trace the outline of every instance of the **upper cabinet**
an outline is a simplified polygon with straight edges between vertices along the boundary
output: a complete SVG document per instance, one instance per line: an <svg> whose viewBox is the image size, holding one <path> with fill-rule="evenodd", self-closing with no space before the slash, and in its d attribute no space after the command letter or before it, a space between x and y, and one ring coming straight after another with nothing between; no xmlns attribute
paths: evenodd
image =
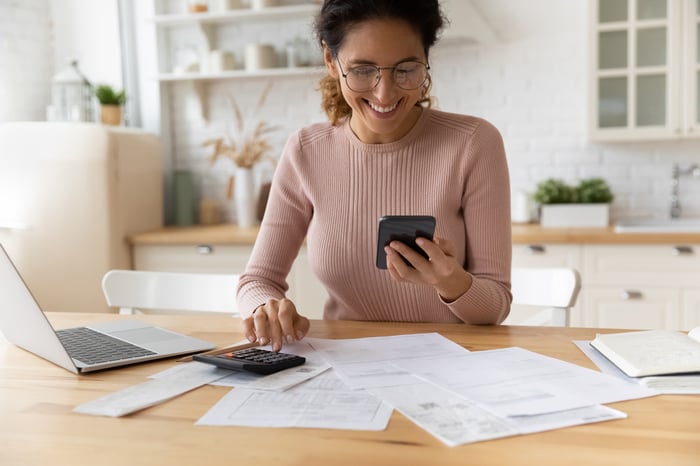
<svg viewBox="0 0 700 466"><path fill-rule="evenodd" d="M689 138L700 136L700 0L591 0L590 37L589 133L592 140L610 141Z"/></svg>

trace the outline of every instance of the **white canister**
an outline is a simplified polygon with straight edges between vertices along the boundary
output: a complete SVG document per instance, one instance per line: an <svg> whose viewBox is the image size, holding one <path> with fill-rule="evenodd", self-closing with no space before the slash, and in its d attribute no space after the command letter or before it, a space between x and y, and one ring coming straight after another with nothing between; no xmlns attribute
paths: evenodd
<svg viewBox="0 0 700 466"><path fill-rule="evenodd" d="M520 190L513 193L511 197L511 219L513 223L529 223L532 219L532 208L533 204L530 193Z"/></svg>
<svg viewBox="0 0 700 466"><path fill-rule="evenodd" d="M210 73L216 73L229 70L233 70L235 67L235 58L233 53L221 50L212 50L209 54L209 59L208 68Z"/></svg>
<svg viewBox="0 0 700 466"><path fill-rule="evenodd" d="M268 44L261 44L253 43L247 45L245 51L245 69L248 71L252 71L269 68L274 68L276 64L276 53L274 47Z"/></svg>
<svg viewBox="0 0 700 466"><path fill-rule="evenodd" d="M210 3L213 4L213 9L216 11L224 11L242 8L241 0L210 0Z"/></svg>
<svg viewBox="0 0 700 466"><path fill-rule="evenodd" d="M279 3L278 0L251 0L251 8L254 9L262 9L270 7L278 6Z"/></svg>

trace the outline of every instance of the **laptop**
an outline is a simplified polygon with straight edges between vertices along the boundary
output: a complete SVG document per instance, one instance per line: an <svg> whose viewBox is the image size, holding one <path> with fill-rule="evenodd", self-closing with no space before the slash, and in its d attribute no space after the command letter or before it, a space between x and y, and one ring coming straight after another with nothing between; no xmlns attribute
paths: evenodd
<svg viewBox="0 0 700 466"><path fill-rule="evenodd" d="M217 345L139 321L123 320L91 324L86 326L59 330L53 328L4 248L0 243L0 330L9 341L18 346L74 373L83 373L122 366L173 356L210 350Z"/></svg>

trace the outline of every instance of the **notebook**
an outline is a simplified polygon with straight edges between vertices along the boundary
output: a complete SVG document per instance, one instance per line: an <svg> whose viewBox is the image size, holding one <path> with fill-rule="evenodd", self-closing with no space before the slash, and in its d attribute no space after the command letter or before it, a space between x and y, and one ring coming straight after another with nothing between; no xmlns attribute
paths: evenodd
<svg viewBox="0 0 700 466"><path fill-rule="evenodd" d="M696 327L687 334L681 332L668 330L650 330L608 334L598 334L590 344L627 375L633 377L700 372L700 327Z"/></svg>
<svg viewBox="0 0 700 466"><path fill-rule="evenodd" d="M209 350L215 348L214 344L135 320L122 320L98 323L58 331L53 328L4 248L0 243L0 326L0 330L10 342L74 373L82 373L127 365L172 356Z"/></svg>

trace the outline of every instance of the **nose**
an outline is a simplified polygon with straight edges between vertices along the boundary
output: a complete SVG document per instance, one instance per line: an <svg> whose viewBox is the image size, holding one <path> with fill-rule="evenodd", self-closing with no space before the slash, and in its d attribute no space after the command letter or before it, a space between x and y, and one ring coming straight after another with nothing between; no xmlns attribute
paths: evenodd
<svg viewBox="0 0 700 466"><path fill-rule="evenodd" d="M396 91L396 86L393 80L393 69L381 69L381 78L374 90L374 94L378 101L382 103L387 103L391 101Z"/></svg>

